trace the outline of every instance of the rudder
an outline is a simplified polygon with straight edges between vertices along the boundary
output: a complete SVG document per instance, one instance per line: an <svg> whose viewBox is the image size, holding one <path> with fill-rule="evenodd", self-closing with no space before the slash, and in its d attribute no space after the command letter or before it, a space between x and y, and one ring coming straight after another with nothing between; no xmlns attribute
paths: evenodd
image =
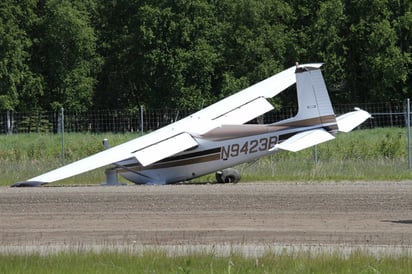
<svg viewBox="0 0 412 274"><path fill-rule="evenodd" d="M302 126L320 125L337 128L336 122L336 118L328 93L320 68L308 66L297 66L295 73L296 75L296 81L298 105L298 112L295 117L278 122L277 125Z"/></svg>

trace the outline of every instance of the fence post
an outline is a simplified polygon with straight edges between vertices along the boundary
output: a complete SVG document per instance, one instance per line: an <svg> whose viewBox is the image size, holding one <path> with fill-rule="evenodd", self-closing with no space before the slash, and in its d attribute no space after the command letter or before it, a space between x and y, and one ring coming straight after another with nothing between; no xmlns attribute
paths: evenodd
<svg viewBox="0 0 412 274"><path fill-rule="evenodd" d="M141 136L145 135L144 134L144 116L143 112L144 110L144 106L142 105L140 106L140 110L141 126Z"/></svg>
<svg viewBox="0 0 412 274"><path fill-rule="evenodd" d="M410 140L411 136L410 121L410 100L408 97L407 102L407 121L408 143L408 168L411 169L411 144Z"/></svg>
<svg viewBox="0 0 412 274"><path fill-rule="evenodd" d="M7 134L12 134L12 128L11 124L12 125L10 112L11 111L7 110Z"/></svg>
<svg viewBox="0 0 412 274"><path fill-rule="evenodd" d="M318 162L318 146L316 145L314 145L314 154L313 152L314 156L314 164L316 165Z"/></svg>
<svg viewBox="0 0 412 274"><path fill-rule="evenodd" d="M65 147L64 142L65 144L64 135L64 109L62 106L60 115L61 119L61 128L62 140L61 153L62 161L62 165L64 165L65 161Z"/></svg>

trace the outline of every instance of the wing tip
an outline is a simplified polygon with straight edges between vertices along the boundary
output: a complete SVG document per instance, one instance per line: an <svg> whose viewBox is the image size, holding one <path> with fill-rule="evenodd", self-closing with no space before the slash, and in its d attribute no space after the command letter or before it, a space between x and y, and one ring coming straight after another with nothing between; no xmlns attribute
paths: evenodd
<svg viewBox="0 0 412 274"><path fill-rule="evenodd" d="M37 187L47 183L48 182L36 181L21 181L23 182L18 182L13 184L13 185L10 186L12 187Z"/></svg>

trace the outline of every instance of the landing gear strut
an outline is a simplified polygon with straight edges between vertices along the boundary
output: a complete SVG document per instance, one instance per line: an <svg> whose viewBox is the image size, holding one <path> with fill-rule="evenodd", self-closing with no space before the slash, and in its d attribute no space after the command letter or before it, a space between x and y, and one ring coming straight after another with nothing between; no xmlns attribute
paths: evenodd
<svg viewBox="0 0 412 274"><path fill-rule="evenodd" d="M234 184L239 182L241 178L241 176L238 170L232 168L228 168L221 171L217 171L216 174L216 179L218 183L232 183Z"/></svg>
<svg viewBox="0 0 412 274"><path fill-rule="evenodd" d="M127 184L121 183L119 182L117 177L117 173L116 169L110 168L109 168L105 170L106 180L106 182L100 184L103 186L122 186Z"/></svg>

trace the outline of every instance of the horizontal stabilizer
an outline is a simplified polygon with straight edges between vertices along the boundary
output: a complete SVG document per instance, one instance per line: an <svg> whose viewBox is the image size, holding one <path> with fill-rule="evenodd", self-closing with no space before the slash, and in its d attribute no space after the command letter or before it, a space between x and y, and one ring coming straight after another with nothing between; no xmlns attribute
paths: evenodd
<svg viewBox="0 0 412 274"><path fill-rule="evenodd" d="M315 145L334 139L335 137L323 129L316 129L299 133L290 138L283 142L274 146L271 150L275 150L278 149L291 151L296 152Z"/></svg>
<svg viewBox="0 0 412 274"><path fill-rule="evenodd" d="M195 140L190 134L186 133L182 133L180 134L145 148L132 153L140 163L144 166L146 166L165 158L187 149L192 148L198 145L198 144Z"/></svg>
<svg viewBox="0 0 412 274"><path fill-rule="evenodd" d="M340 116L336 118L339 130L339 131L344 132L349 132L361 124L366 120L372 116L367 112L358 108L355 108L355 111L350 112Z"/></svg>

